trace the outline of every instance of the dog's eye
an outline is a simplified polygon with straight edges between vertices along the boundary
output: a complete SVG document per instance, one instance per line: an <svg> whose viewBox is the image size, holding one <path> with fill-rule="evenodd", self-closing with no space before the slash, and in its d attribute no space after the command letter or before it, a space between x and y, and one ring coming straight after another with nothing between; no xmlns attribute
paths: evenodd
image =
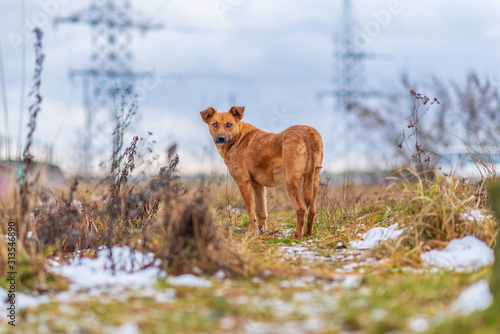
<svg viewBox="0 0 500 334"><path fill-rule="evenodd" d="M214 123L212 124L214 128L217 128L218 127L218 123Z"/></svg>
<svg viewBox="0 0 500 334"><path fill-rule="evenodd" d="M233 125L231 123L227 123L226 126L228 128L229 128Z"/></svg>

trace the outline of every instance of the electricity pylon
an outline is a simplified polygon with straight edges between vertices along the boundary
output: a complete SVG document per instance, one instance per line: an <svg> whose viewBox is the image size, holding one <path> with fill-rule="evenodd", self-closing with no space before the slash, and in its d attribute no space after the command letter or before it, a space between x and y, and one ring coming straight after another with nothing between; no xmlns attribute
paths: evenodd
<svg viewBox="0 0 500 334"><path fill-rule="evenodd" d="M112 105L114 92L117 88L122 91L129 90L133 93L133 82L139 78L151 75L147 73L139 73L134 71L132 66L133 56L130 46L132 42L132 30L143 32L163 28L158 24L152 25L146 21L133 18L132 12L129 0L93 0L90 7L67 17L54 19L54 24L67 23L75 24L79 23L87 25L92 29L92 39L93 49L91 55L91 64L88 68L70 71L70 77L78 76L83 78L84 100L86 111L86 124L84 144L83 169L83 174L88 177L91 173L93 117L98 110L109 110Z"/></svg>

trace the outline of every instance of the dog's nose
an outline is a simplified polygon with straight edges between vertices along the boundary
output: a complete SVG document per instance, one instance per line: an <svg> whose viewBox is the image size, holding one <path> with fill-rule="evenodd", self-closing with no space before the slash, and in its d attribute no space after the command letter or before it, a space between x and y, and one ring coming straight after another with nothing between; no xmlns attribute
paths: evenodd
<svg viewBox="0 0 500 334"><path fill-rule="evenodd" d="M226 139L226 137L222 135L219 135L216 139L216 143L225 143Z"/></svg>

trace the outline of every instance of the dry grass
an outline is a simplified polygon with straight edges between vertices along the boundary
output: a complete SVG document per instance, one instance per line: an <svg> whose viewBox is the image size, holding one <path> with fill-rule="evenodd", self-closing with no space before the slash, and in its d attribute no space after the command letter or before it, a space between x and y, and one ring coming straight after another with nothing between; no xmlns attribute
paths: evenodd
<svg viewBox="0 0 500 334"><path fill-rule="evenodd" d="M271 242L293 242L289 237L283 239L283 230L294 228L295 218L286 192L279 188L268 194L270 234L250 237L246 235L247 215L238 189L230 179L215 178L203 186L194 183L189 191L175 178L176 159L161 172L143 184L123 182L118 192L112 183L94 185L73 183L68 191L30 192L26 217L32 237L19 245L26 253L25 258L36 264L48 256L95 248L101 245L127 245L143 251L152 251L165 261L163 265L169 272L177 274L190 272L212 274L221 269L231 276L257 275L266 270L281 275L287 271L274 261L256 260L255 256L266 249L265 244ZM416 171L410 169L406 177L391 178L389 185L364 186L348 183L341 186L330 186L326 177L322 182L318 204L318 216L313 236L325 251L344 247L374 226L387 226L397 223L406 231L399 240L382 244L372 255L378 258L389 258L394 266L407 265L419 266L419 253L435 248L442 248L452 239L472 234L492 245L497 235L495 221L488 217L482 222L463 220L460 213L470 209L481 209L487 214L484 200L478 201L477 194L482 184L474 186L449 177L423 180ZM14 202L3 201L1 214L5 220L16 219ZM41 274L29 274L44 283L43 265L33 265ZM5 253L0 253L0 258L5 261Z"/></svg>

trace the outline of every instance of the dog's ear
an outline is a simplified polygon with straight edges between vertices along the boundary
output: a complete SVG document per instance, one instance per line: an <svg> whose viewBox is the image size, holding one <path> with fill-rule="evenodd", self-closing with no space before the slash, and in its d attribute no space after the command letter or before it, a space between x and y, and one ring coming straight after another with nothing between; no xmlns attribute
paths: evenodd
<svg viewBox="0 0 500 334"><path fill-rule="evenodd" d="M229 111L236 120L238 123L243 118L245 107L237 107L233 106Z"/></svg>
<svg viewBox="0 0 500 334"><path fill-rule="evenodd" d="M200 112L200 114L204 122L208 124L208 123L214 114L218 112L213 108L211 107L205 110Z"/></svg>

